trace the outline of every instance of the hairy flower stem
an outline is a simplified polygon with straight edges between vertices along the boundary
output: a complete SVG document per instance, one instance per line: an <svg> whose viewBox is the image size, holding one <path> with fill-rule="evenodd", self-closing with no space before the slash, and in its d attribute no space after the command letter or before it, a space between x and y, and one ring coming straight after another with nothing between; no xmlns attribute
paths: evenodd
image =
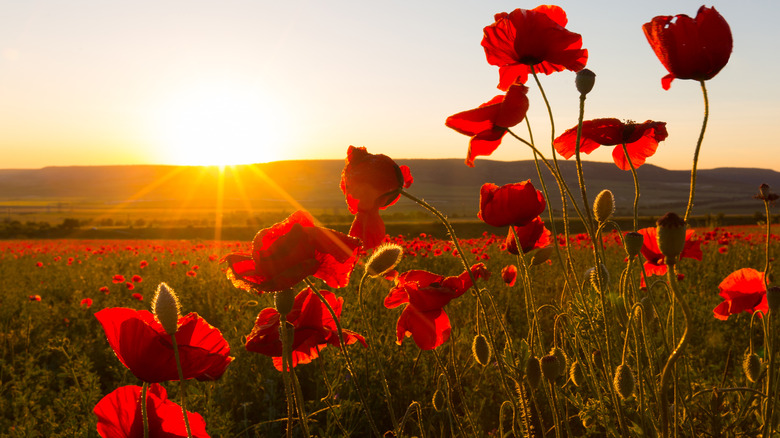
<svg viewBox="0 0 780 438"><path fill-rule="evenodd" d="M192 438L192 434L189 422L185 404L186 388L186 384L184 378L180 360L177 342L175 334L172 334L171 337L174 353L180 384L180 403L188 438Z"/></svg>
<svg viewBox="0 0 780 438"><path fill-rule="evenodd" d="M584 118L584 112L586 96L585 94L581 94L579 100L579 113L576 138L575 157L579 185L587 222L584 224L590 235L592 236L593 224L593 217L587 196L583 170L582 165L580 152L581 144L582 126Z"/></svg>
<svg viewBox="0 0 780 438"><path fill-rule="evenodd" d="M371 342L367 343L369 352L372 358L373 364L378 368L387 406L396 435L400 436L401 432L398 421L393 408L391 394L385 373L384 373L381 359L375 351ZM363 286L368 275L367 270L361 278L358 287L358 300L361 320L368 321L363 300L362 291ZM371 331L372 324L367 324L367 333L371 340L373 337Z"/></svg>
<svg viewBox="0 0 780 438"><path fill-rule="evenodd" d="M290 363L284 347L286 338L284 326L280 324L279 330L283 348L282 357L282 377L285 390L287 414L286 425L286 438L292 438L293 420L293 412L295 403L291 385L290 376L288 371L290 368Z"/></svg>
<svg viewBox="0 0 780 438"><path fill-rule="evenodd" d="M321 294L311 280L307 278L304 280L309 287L326 307L328 311L333 319L337 329L340 347L345 359L347 370L350 375L352 383L361 401L362 406L373 432L378 437L382 437L369 409L367 401L361 387L358 383L358 376L355 374L353 365L344 341L343 332L339 319L331 306L328 302Z"/></svg>
<svg viewBox="0 0 780 438"><path fill-rule="evenodd" d="M622 144L623 151L628 162L631 170L634 184L635 194L633 208L633 222L634 226L633 231L638 231L638 205L640 194L640 188L637 174L636 169L628 153L626 144L624 141Z"/></svg>
<svg viewBox="0 0 780 438"><path fill-rule="evenodd" d="M709 108L708 97L706 89L705 81L701 80L700 82L704 100L704 117L700 133L695 150L692 167L691 174L690 192L685 214L684 219L687 222L693 206L696 182L697 163L707 124L709 115Z"/></svg>
<svg viewBox="0 0 780 438"><path fill-rule="evenodd" d="M141 401L141 411L143 426L143 438L149 438L149 426L148 421L147 402L146 404L148 388L149 385L147 381L142 384L140 403Z"/></svg>
<svg viewBox="0 0 780 438"><path fill-rule="evenodd" d="M770 248L771 228L771 224L772 220L770 212L770 201L766 199L764 201L765 206L766 218L766 228L765 257L764 278L765 286L769 287L768 286L768 282L770 265Z"/></svg>
<svg viewBox="0 0 780 438"><path fill-rule="evenodd" d="M659 388L661 427L661 433L662 437L667 438L669 434L668 401L665 392L667 386L669 382L674 364L681 354L687 344L691 314L689 307L687 303L680 294L674 267L676 260L669 258L667 261L667 280L671 288L673 296L672 307L673 310L675 300L679 303L683 311L684 319L684 328L683 333L676 347L670 355L662 371Z"/></svg>
<svg viewBox="0 0 780 438"><path fill-rule="evenodd" d="M437 351L434 349L431 350L442 373L445 377L445 381L447 392L447 397L446 397L450 415L451 423L453 418L462 437L466 437L466 433L455 411L452 401L452 385L450 382L450 376Z"/></svg>

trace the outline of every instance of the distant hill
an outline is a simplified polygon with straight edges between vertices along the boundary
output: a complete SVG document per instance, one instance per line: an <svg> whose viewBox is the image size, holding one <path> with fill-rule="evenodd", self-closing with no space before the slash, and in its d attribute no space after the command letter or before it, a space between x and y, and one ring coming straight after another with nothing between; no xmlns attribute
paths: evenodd
<svg viewBox="0 0 780 438"><path fill-rule="evenodd" d="M224 211L290 210L290 199L309 209L323 209L339 214L347 211L339 183L344 160L302 160L227 167L222 177L217 167L151 165L50 167L28 170L0 170L0 205L7 209L29 205L79 205L97 208L125 203L136 208L165 209L214 209L222 187ZM409 165L415 181L409 191L433 204L449 215L472 217L478 212L479 189L483 183L492 182L500 185L530 179L538 189L542 189L533 160L509 162L478 160L474 168L466 167L461 159L398 159L397 163ZM752 168L718 168L699 171L694 213L752 214L763 209L759 201L752 198L762 182L780 188L780 173L772 170ZM645 163L638 171L641 188L640 210L642 215L659 215L669 211L682 212L687 201L690 172L668 170ZM618 215L631 215L634 191L631 173L619 169L612 163L585 162L584 169L589 199L593 199L600 190L608 188L615 194ZM574 161L559 160L560 168L574 195L580 199ZM561 202L557 186L547 169L541 167L553 208L559 208ZM403 198L392 210L401 212L418 208Z"/></svg>

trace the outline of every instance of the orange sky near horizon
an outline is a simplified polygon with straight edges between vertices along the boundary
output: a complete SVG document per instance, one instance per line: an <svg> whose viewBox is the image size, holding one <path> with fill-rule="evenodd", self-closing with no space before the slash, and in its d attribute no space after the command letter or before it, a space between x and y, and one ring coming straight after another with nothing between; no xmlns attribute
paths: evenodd
<svg viewBox="0 0 780 438"><path fill-rule="evenodd" d="M73 2L20 2L6 6L0 34L0 169L52 166L135 164L236 164L296 159L344 159L348 145L366 146L370 152L398 158L465 158L469 139L443 126L446 116L475 107L497 94L498 69L487 64L481 44L482 28L492 22L494 13L538 6L514 1L478 2L433 0L429 2L404 1L380 4L352 0L326 4L309 0L271 3L234 0L224 2L142 1L125 4L81 0ZM556 3L567 11L569 30L580 33L589 52L588 68L597 73L596 87L587 100L586 119L602 117L666 121L669 137L647 163L671 169L689 169L702 118L702 96L697 82L678 80L665 92L659 82L666 72L649 47L640 26L656 15L685 13L694 16L701 2L664 0L638 5L612 0L581 2L569 0ZM780 156L774 150L773 126L780 117L780 94L774 50L780 31L773 21L780 11L780 4L764 0L739 4L723 1L713 4L731 25L734 42L732 58L720 74L707 83L711 114L698 167L758 167L780 170ZM576 124L578 97L573 85L574 73L566 71L541 78L555 115L556 135ZM538 89L531 83L529 117L537 144L549 155L550 122ZM508 137L489 159L514 160L533 158L528 148ZM611 161L610 148L601 148L585 160Z"/></svg>

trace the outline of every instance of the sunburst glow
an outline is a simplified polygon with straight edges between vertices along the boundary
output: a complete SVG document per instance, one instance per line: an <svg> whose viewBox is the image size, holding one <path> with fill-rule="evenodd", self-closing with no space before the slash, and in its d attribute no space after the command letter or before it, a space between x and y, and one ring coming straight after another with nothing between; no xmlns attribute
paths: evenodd
<svg viewBox="0 0 780 438"><path fill-rule="evenodd" d="M270 104L260 93L240 89L235 86L209 86L183 92L162 106L156 118L161 159L171 164L188 165L228 165L266 162L280 159L278 139L273 133L279 129L278 117L269 110Z"/></svg>

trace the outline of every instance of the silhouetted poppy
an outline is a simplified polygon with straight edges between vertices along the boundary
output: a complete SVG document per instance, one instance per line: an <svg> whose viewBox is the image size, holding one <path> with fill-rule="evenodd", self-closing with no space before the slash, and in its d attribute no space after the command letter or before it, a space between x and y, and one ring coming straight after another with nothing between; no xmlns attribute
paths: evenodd
<svg viewBox="0 0 780 438"><path fill-rule="evenodd" d="M682 14L674 16L657 16L643 26L644 33L654 52L669 73L662 78L662 85L665 90L669 89L674 79L691 79L700 81L712 79L727 63L733 48L732 36L728 23L715 9L701 6L695 18Z"/></svg>
<svg viewBox="0 0 780 438"><path fill-rule="evenodd" d="M521 246L523 253L527 253L534 249L548 246L552 244L552 233L544 225L544 221L538 216L529 223L523 226L515 226L514 228ZM519 253L512 229L510 227L505 242L507 251L516 255Z"/></svg>
<svg viewBox="0 0 780 438"><path fill-rule="evenodd" d="M767 291L764 279L764 273L751 268L743 268L728 275L719 285L719 295L725 300L713 309L715 318L725 320L731 315L745 311L749 313L759 310L766 314L768 311L768 306L766 294Z"/></svg>
<svg viewBox="0 0 780 438"><path fill-rule="evenodd" d="M385 155L368 153L365 147L359 147L349 146L340 182L340 187L345 196L350 213L355 216L348 235L360 238L365 249L371 249L380 245L385 236L385 225L379 214L379 210L392 205L399 199L402 188L407 188L414 182L408 166L399 166L389 157Z"/></svg>
<svg viewBox="0 0 780 438"><path fill-rule="evenodd" d="M489 156L496 150L508 129L518 124L525 118L529 105L527 94L528 88L521 84L515 84L510 87L505 96L499 95L475 109L464 111L446 118L445 125L464 135L471 137L467 156L465 163L470 167L474 167L474 159L478 156Z"/></svg>
<svg viewBox="0 0 780 438"><path fill-rule="evenodd" d="M151 312L143 310L138 311L126 308L106 308L94 314L104 328L109 344L121 362L140 380L152 383L179 379L171 338ZM179 318L176 337L184 379L215 380L222 375L233 358L229 356L230 348L219 330L209 324L195 312Z"/></svg>
<svg viewBox="0 0 780 438"><path fill-rule="evenodd" d="M140 301L143 301L143 296L139 293L133 293L132 296L135 300L136 299Z"/></svg>
<svg viewBox="0 0 780 438"><path fill-rule="evenodd" d="M517 266L512 264L511 264L504 267L501 272L502 279L507 286L511 287L515 284L517 276Z"/></svg>
<svg viewBox="0 0 780 438"><path fill-rule="evenodd" d="M287 315L286 319L294 328L292 347L292 367L310 362L318 357L318 351L330 344L340 347L339 339L336 324L327 308L310 288L306 288L296 295L292 310ZM259 313L254 326L246 341L245 348L249 351L271 356L277 370L282 370L282 344L279 331L280 325L280 313L274 308L265 308ZM323 290L319 293L326 299L336 315L340 319L343 302L343 298L338 298L330 291ZM349 345L359 342L366 346L364 337L350 330L342 329L345 344Z"/></svg>
<svg viewBox="0 0 780 438"><path fill-rule="evenodd" d="M104 397L95 405L93 412L97 417L97 433L104 438L131 438L142 437L144 428L141 410L141 386L130 385L120 387ZM187 437L187 431L183 418L181 406L168 399L166 390L160 385L155 383L150 385L147 393L146 404L147 418L150 438L178 438ZM205 421L198 413L186 412L193 437L198 438L208 438Z"/></svg>
<svg viewBox="0 0 780 438"><path fill-rule="evenodd" d="M390 290L384 301L385 307L391 309L407 303L398 320L396 329L397 343L400 345L405 336L411 336L418 347L425 350L434 349L448 340L451 330L449 318L443 308L447 304L453 299L459 297L473 285L468 271L457 276L447 277L420 270L410 270L399 275L395 280L396 284L394 288ZM484 264L478 264L471 268L472 273L479 278L484 268Z"/></svg>
<svg viewBox="0 0 780 438"><path fill-rule="evenodd" d="M316 226L310 214L304 211L297 211L283 221L258 232L253 241L251 254L241 252L228 254L220 261L229 263L225 273L235 287L248 291L278 291L293 287L310 275L324 280L329 286L337 288L346 286L357 258L357 254L360 244L359 240L336 231Z"/></svg>
<svg viewBox="0 0 780 438"><path fill-rule="evenodd" d="M665 259L658 246L656 226L638 230L638 232L644 236L641 253L647 261L644 264L647 275L665 275L667 271L667 267L665 263ZM686 233L684 248L678 258L690 258L701 261L703 256L701 248L701 240L693 240L694 230L687 230Z"/></svg>
<svg viewBox="0 0 780 438"><path fill-rule="evenodd" d="M490 226L500 227L512 225L521 226L529 224L543 212L546 206L546 202L541 192L535 189L529 180L524 182L508 184L500 187L492 183L487 183L482 186L480 192L480 208L478 217Z"/></svg>
<svg viewBox="0 0 780 438"><path fill-rule="evenodd" d="M143 280L141 276L136 274L132 276L132 281L135 282L142 282Z"/></svg>
<svg viewBox="0 0 780 438"><path fill-rule="evenodd" d="M636 169L645 163L646 159L655 153L659 142L665 140L668 135L665 122L660 122L648 120L643 123L623 122L615 118L601 118L582 122L582 127L580 151L589 154L600 146L615 146L612 153L615 164L622 170L627 170L631 169L622 147L624 142L632 163ZM567 159L575 155L576 149L577 126L569 129L555 139L553 145L556 151Z"/></svg>
<svg viewBox="0 0 780 438"><path fill-rule="evenodd" d="M513 84L517 82L525 83L533 65L536 72L548 74L566 69L577 72L587 64L588 53L582 46L582 36L566 29L567 19L565 11L561 7L550 5L542 5L531 10L517 9L510 13L499 13L495 15L495 22L484 28L484 36L481 44L485 51L488 63L499 67L500 79L498 89L506 90Z"/></svg>

